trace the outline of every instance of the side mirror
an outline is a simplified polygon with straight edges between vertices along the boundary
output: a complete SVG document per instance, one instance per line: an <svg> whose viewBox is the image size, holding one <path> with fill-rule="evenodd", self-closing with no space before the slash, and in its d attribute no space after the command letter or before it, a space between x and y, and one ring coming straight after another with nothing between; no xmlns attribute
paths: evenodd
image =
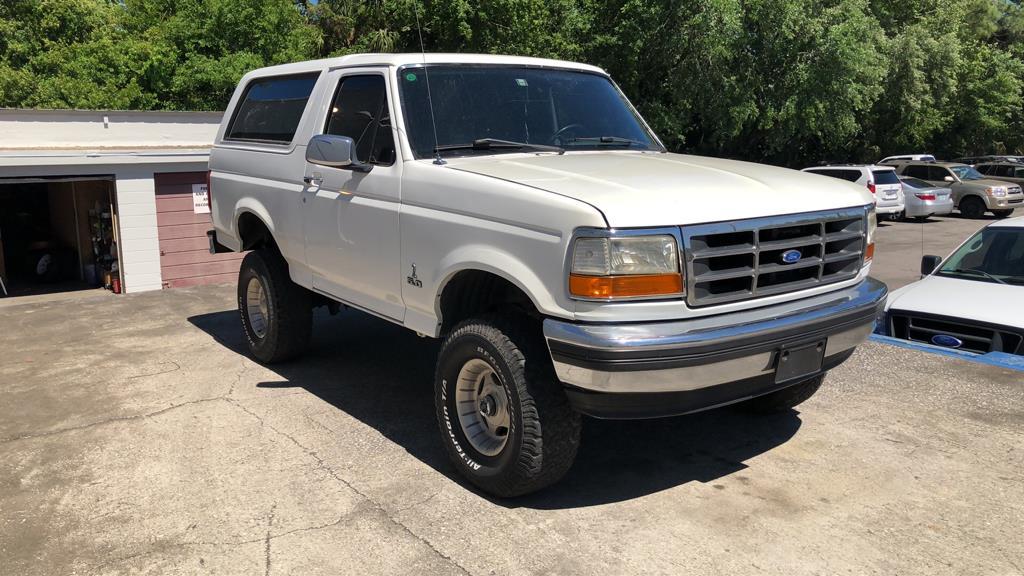
<svg viewBox="0 0 1024 576"><path fill-rule="evenodd" d="M922 259L920 268L922 276L928 275L935 271L941 263L941 257L933 255L924 255Z"/></svg>
<svg viewBox="0 0 1024 576"><path fill-rule="evenodd" d="M947 175L944 177L944 181L950 183L951 183L955 182L955 178L954 180L953 176Z"/></svg>
<svg viewBox="0 0 1024 576"><path fill-rule="evenodd" d="M322 134L311 137L306 147L306 160L311 163L329 167L348 169L360 172L369 172L373 165L360 162L356 157L355 144L351 137Z"/></svg>

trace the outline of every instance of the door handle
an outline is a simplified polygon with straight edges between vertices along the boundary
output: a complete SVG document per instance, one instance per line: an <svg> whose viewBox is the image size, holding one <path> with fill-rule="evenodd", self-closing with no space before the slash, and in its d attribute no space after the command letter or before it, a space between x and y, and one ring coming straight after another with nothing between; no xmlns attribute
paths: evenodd
<svg viewBox="0 0 1024 576"><path fill-rule="evenodd" d="M315 185L319 186L323 181L322 174L318 172L314 172L311 176L307 176L303 177L303 182L308 185Z"/></svg>

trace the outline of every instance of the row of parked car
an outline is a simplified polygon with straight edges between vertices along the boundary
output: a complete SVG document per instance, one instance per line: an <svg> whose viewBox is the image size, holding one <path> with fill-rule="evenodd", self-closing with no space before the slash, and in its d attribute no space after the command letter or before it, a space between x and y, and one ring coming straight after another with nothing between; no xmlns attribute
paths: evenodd
<svg viewBox="0 0 1024 576"><path fill-rule="evenodd" d="M874 192L878 213L924 219L931 215L949 214L956 207L966 216L976 218L989 211L1001 219L986 226L966 240L947 257L925 255L921 263L922 279L890 293L876 323L876 333L901 339L980 354L1024 355L1024 299L1020 298L1024 280L1024 217L1002 220L1024 203L1024 156L990 156L961 158L945 163L927 154L887 157L870 166L826 166L810 168L805 171L844 178L840 171L847 170L846 179L864 184ZM951 294L958 305L951 308Z"/></svg>
<svg viewBox="0 0 1024 576"><path fill-rule="evenodd" d="M888 157L873 165L853 164L832 164L806 168L802 171L841 179L860 184L868 188L874 194L877 216L895 219L912 218L922 220L934 215L947 215L957 208L963 216L980 219L987 211L999 218L1009 217L1015 208L1024 207L1024 156L995 156L960 159L980 161L973 165L957 161L939 161L932 155L920 154Z"/></svg>

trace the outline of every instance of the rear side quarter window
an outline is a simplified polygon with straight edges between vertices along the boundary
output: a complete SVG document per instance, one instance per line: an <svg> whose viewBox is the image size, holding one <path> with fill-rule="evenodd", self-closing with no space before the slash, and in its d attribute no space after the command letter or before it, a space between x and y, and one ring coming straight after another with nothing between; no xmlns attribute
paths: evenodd
<svg viewBox="0 0 1024 576"><path fill-rule="evenodd" d="M314 72L304 74L258 78L250 81L236 107L225 135L225 140L258 142L278 144L287 144L292 141L301 120L311 93L320 73Z"/></svg>

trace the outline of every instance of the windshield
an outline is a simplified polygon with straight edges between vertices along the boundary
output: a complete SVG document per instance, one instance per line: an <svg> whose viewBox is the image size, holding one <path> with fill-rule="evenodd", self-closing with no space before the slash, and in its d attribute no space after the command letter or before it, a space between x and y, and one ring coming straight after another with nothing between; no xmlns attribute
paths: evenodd
<svg viewBox="0 0 1024 576"><path fill-rule="evenodd" d="M435 146L445 155L495 154L537 149L512 146L511 143L557 146L569 151L603 149L662 150L652 134L647 131L613 83L602 75L587 72L512 66L450 65L430 65L427 69L437 135L436 146L428 101L427 79L423 66L405 67L398 72L401 99L409 141L417 159L433 157Z"/></svg>
<svg viewBox="0 0 1024 576"><path fill-rule="evenodd" d="M964 180L975 180L982 179L985 177L971 166L963 165L957 166L950 166L949 169L954 172L959 179Z"/></svg>
<svg viewBox="0 0 1024 576"><path fill-rule="evenodd" d="M937 275L996 283L1024 285L1024 228L1015 228L987 227L977 234L961 247L942 265Z"/></svg>

